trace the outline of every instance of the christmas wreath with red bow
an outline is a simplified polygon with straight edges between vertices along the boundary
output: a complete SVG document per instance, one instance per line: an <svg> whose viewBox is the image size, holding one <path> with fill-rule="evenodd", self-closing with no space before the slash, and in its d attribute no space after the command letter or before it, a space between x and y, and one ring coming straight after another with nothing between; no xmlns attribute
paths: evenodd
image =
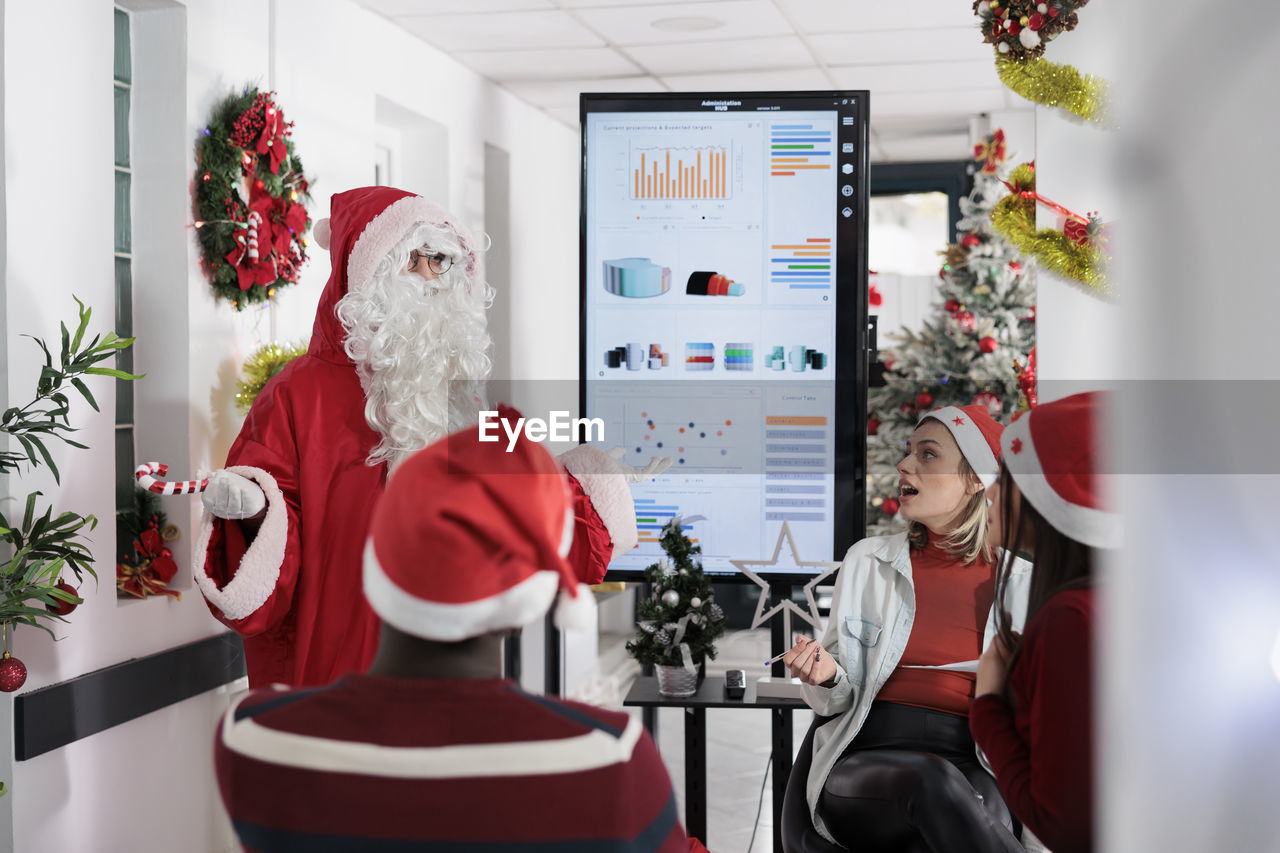
<svg viewBox="0 0 1280 853"><path fill-rule="evenodd" d="M231 95L216 106L197 143L195 188L196 226L205 267L216 295L231 302L238 311L248 304L268 301L280 287L296 283L301 265L307 260L305 235L312 224L304 204L309 198L309 183L290 139L293 123L286 121L273 95L247 86L241 93Z"/></svg>

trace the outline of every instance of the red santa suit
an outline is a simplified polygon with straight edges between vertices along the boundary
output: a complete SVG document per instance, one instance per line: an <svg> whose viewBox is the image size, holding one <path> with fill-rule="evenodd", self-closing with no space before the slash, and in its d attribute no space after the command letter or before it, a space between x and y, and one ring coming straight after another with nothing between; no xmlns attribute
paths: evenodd
<svg viewBox="0 0 1280 853"><path fill-rule="evenodd" d="M371 279L379 261L417 225L424 222L452 228L460 237L474 281L474 242L465 228L427 199L385 186L352 190L332 197L330 227L331 274L319 304L308 352L287 365L258 395L228 456L226 469L254 481L266 495L266 512L255 534L241 522L204 515L193 562L196 580L215 617L244 637L251 686L277 682L297 686L325 684L350 671L363 672L373 659L379 637L378 620L362 595L361 562L373 507L387 480L387 465L367 466L366 459L382 437L364 421L365 396L356 367L343 348L345 332L334 310L350 286L358 288ZM635 546L635 518L629 488L612 459L597 448L584 445L560 457L573 497L576 522L570 560L582 583L599 583L611 558Z"/></svg>

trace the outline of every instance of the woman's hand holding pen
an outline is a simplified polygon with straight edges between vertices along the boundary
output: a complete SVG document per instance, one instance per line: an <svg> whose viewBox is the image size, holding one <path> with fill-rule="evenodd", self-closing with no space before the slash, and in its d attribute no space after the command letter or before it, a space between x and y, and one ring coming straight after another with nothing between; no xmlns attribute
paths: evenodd
<svg viewBox="0 0 1280 853"><path fill-rule="evenodd" d="M819 686L834 679L837 673L836 663L829 653L819 642L801 635L797 635L796 644L781 657L782 662L786 665L791 675L808 684Z"/></svg>

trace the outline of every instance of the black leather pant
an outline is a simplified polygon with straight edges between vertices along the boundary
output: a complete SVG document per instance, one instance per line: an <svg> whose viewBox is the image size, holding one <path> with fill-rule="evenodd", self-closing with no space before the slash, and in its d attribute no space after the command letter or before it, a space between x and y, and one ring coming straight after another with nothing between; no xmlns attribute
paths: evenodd
<svg viewBox="0 0 1280 853"><path fill-rule="evenodd" d="M1013 834L1012 819L993 779L978 763L966 717L886 702L876 702L857 736L834 766L825 783L818 810L836 840L858 853L1011 853L1024 850Z"/></svg>

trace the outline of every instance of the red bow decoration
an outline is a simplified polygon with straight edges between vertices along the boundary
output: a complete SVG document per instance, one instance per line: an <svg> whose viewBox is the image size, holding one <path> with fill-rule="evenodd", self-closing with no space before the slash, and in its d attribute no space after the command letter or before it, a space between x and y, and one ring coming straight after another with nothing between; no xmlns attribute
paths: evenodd
<svg viewBox="0 0 1280 853"><path fill-rule="evenodd" d="M264 125L256 146L256 150L259 155L270 155L270 169L273 174L278 174L280 165L287 154L285 139L286 126L281 111L268 101L264 111Z"/></svg>
<svg viewBox="0 0 1280 853"><path fill-rule="evenodd" d="M1005 136L1002 129L998 129L986 137L984 142L974 145L974 159L983 163L980 172L987 174L994 174L1006 156Z"/></svg>
<svg viewBox="0 0 1280 853"><path fill-rule="evenodd" d="M165 546L162 534L153 520L134 542L135 558L123 560L116 565L118 590L134 597L143 598L154 595L166 595L180 600L181 593L166 586L176 574L177 566L172 557L172 552Z"/></svg>

